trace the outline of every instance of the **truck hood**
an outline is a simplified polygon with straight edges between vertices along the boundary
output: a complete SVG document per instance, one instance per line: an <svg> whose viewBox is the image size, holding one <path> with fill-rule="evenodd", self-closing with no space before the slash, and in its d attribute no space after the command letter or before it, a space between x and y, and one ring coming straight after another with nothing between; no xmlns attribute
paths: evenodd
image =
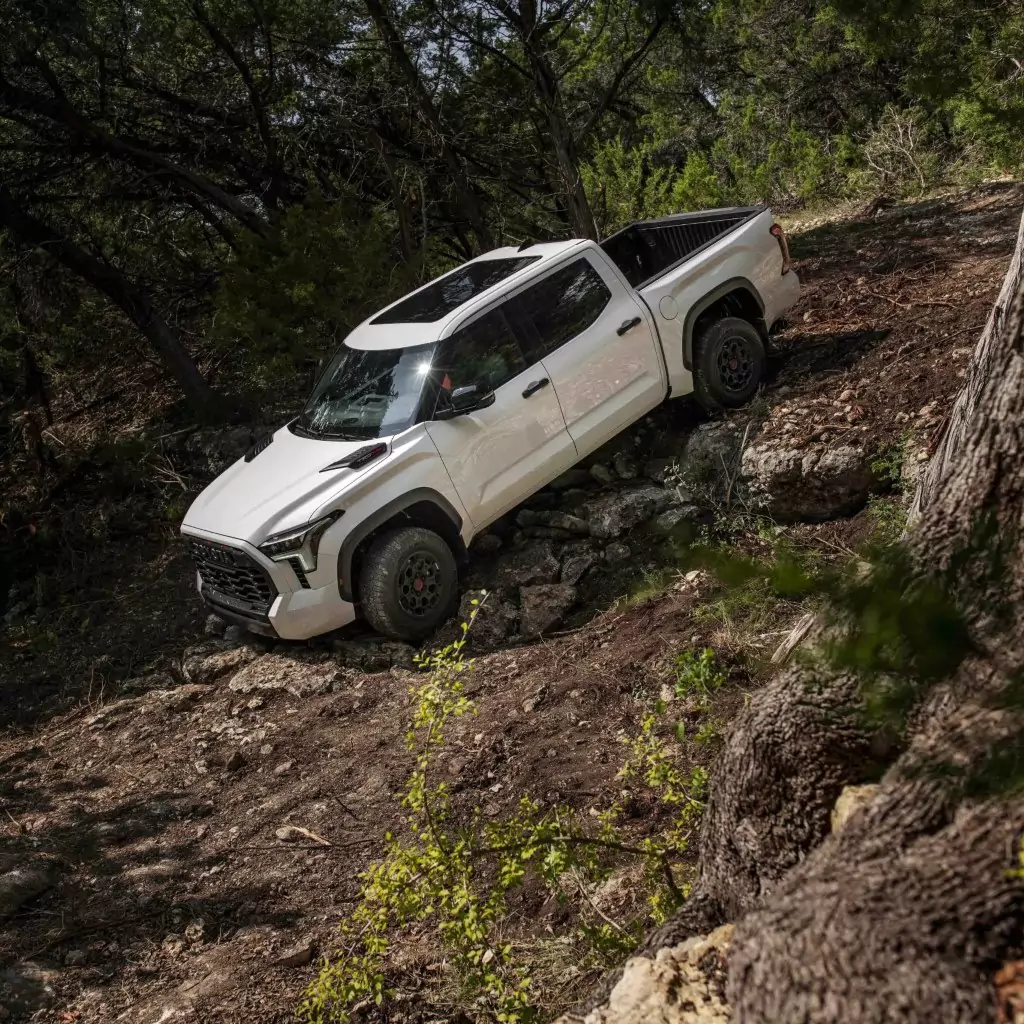
<svg viewBox="0 0 1024 1024"><path fill-rule="evenodd" d="M243 458L234 463L205 488L189 508L182 524L183 529L192 528L258 545L270 535L304 525L325 502L340 495L365 474L378 466L385 456L358 470L346 468L321 473L326 466L376 441L339 441L302 438L283 426L273 436L273 441L248 462Z"/></svg>

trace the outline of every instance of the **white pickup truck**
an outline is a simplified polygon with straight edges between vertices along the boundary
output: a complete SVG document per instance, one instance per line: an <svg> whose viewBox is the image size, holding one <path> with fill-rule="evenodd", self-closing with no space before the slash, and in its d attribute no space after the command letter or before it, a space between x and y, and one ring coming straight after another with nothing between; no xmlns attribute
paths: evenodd
<svg viewBox="0 0 1024 1024"><path fill-rule="evenodd" d="M763 375L769 330L800 293L784 234L764 207L683 214L632 225L601 243L576 240L501 248L476 258L402 298L356 327L326 367L299 417L262 439L204 490L189 509L181 528L196 562L198 588L206 604L224 618L281 638L305 639L346 625L361 613L377 631L397 639L422 639L453 614L458 595L458 570L473 536L668 398L692 393L710 410L739 406L755 395Z"/></svg>

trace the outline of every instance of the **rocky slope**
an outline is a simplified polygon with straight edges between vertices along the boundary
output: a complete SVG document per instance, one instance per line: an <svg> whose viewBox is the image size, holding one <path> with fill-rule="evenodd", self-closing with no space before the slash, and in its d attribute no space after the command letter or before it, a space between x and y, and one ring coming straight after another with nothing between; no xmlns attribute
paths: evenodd
<svg viewBox="0 0 1024 1024"><path fill-rule="evenodd" d="M0 845L0 1003L10 1019L106 1021L292 1021L295 1004L356 893L358 875L401 819L394 795L410 767L404 743L414 651L357 630L307 645L272 644L207 620L193 600L188 563L165 526L153 535L112 539L100 553L113 597L98 586L83 629L80 606L23 580L8 598L0 661L10 728L0 739L0 791L6 818ZM722 725L763 678L755 664L769 656L801 609L784 608L777 619L738 638L734 622L705 612L721 597L708 578L679 569L687 542L709 531L756 551L769 530L828 557L845 554L877 525L879 509L899 509L893 475L911 478L939 436L978 328L998 287L1023 197L1018 186L997 185L793 237L806 295L778 339L765 395L746 410L706 423L685 403L671 403L493 528L474 545L465 600L484 589L489 595L472 640L479 659L470 688L481 713L456 736L445 765L459 805L500 820L525 792L590 811L616 796L623 735L630 735L670 681L676 652L709 644L722 651L731 675L713 714ZM721 959L729 933L722 931L628 972L630 992L684 978L722 1020ZM231 433L193 433L159 443L175 472L197 484L249 442L249 429ZM399 1015L417 1017L417 990L434 967L412 961ZM551 912L524 898L515 918L525 932ZM595 980L583 974L565 987L561 1010ZM625 599L640 590L661 594L639 605ZM709 757L690 744L683 758ZM636 829L654 827L638 809Z"/></svg>

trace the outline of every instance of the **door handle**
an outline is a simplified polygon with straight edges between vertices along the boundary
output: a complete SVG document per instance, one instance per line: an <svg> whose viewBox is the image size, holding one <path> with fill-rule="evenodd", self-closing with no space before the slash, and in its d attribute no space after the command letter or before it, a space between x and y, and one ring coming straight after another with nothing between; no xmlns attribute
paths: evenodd
<svg viewBox="0 0 1024 1024"><path fill-rule="evenodd" d="M625 334L633 328L641 323L641 317L637 316L637 317L624 321L617 330L617 334L621 336Z"/></svg>
<svg viewBox="0 0 1024 1024"><path fill-rule="evenodd" d="M528 398L551 383L548 378L544 378L530 383L522 393L523 399Z"/></svg>

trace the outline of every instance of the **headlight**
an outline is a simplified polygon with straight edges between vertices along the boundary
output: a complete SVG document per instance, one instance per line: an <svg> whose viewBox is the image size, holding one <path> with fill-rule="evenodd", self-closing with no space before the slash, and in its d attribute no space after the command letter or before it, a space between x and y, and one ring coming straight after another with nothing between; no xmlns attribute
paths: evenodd
<svg viewBox="0 0 1024 1024"><path fill-rule="evenodd" d="M269 536L258 548L274 561L285 561L296 556L304 571L311 572L316 570L319 542L325 530L343 515L343 511L338 510L302 527Z"/></svg>

